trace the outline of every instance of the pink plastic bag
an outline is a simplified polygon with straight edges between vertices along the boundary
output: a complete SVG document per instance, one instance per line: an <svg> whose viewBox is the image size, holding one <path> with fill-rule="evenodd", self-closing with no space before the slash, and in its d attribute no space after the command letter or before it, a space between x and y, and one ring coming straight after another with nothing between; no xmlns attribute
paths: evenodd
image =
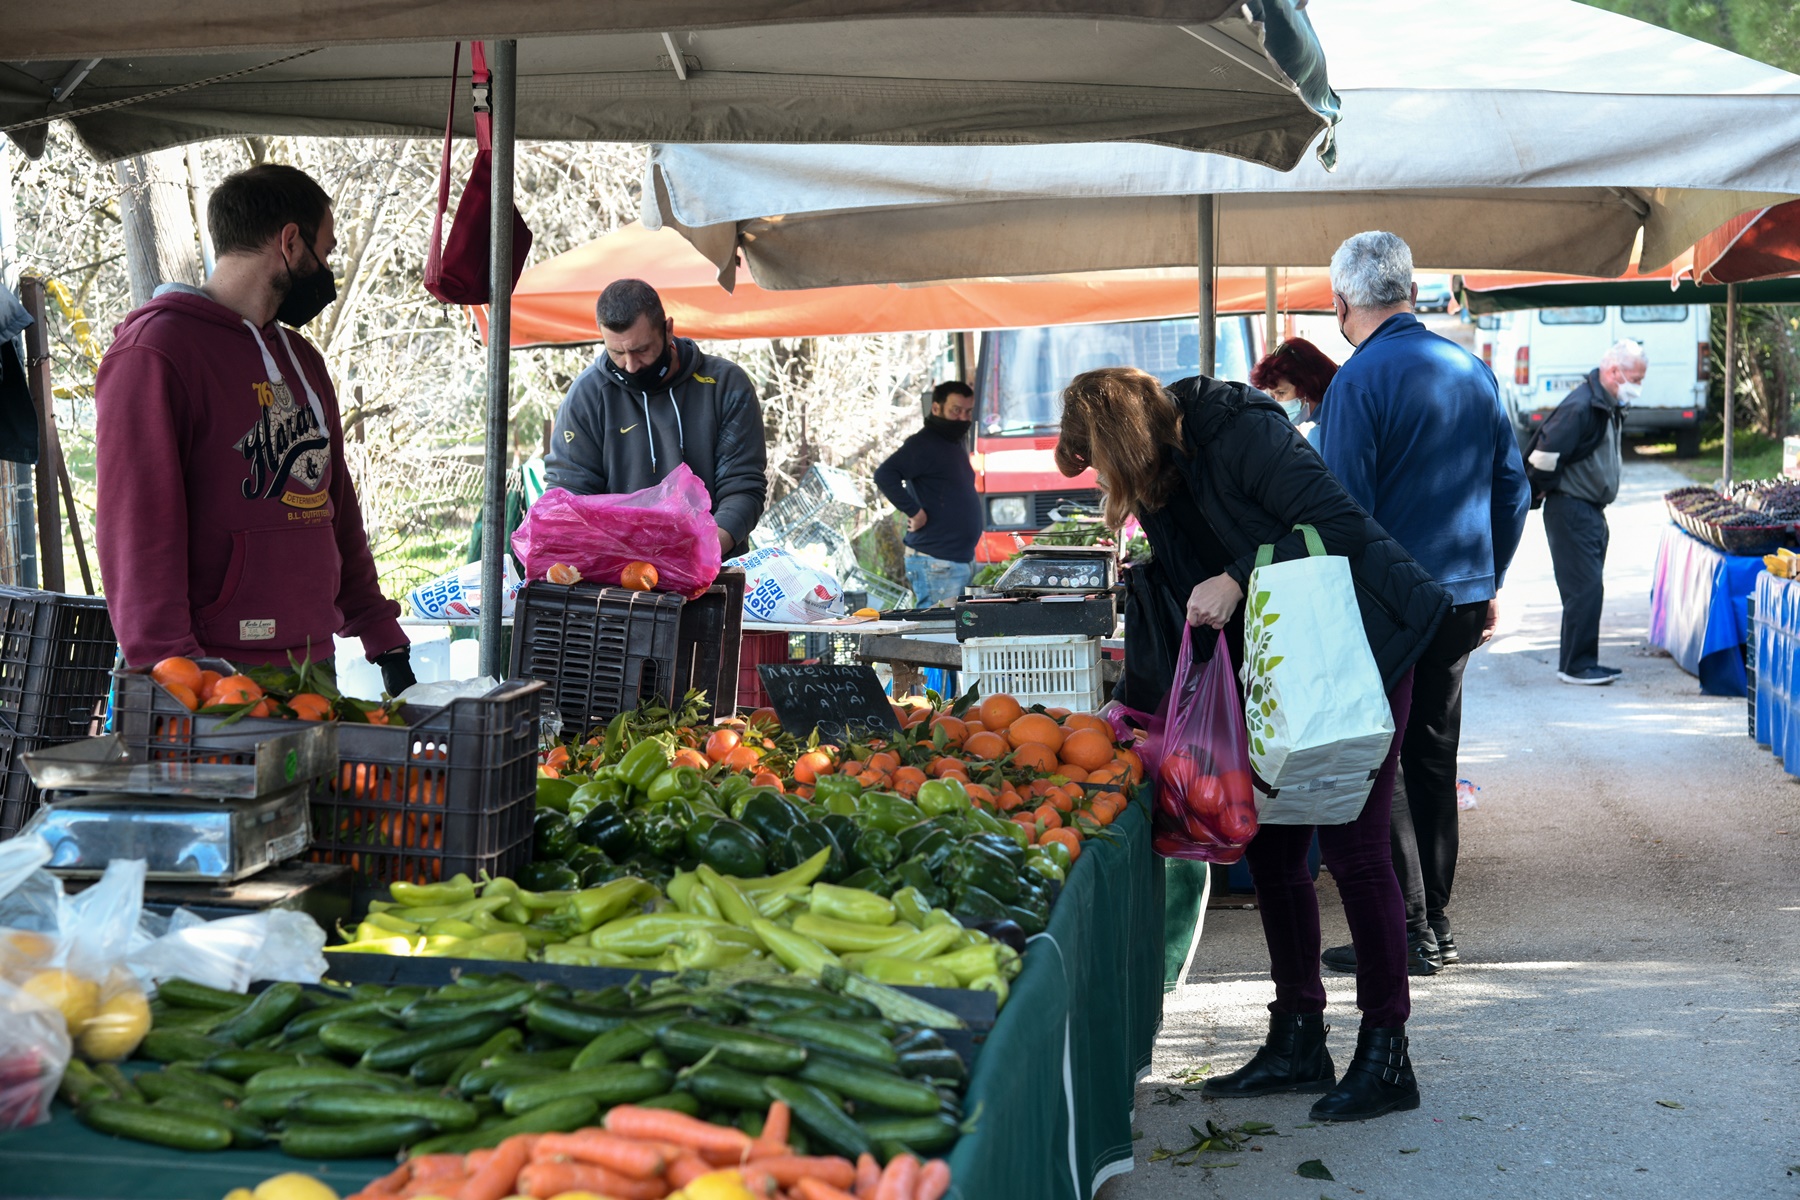
<svg viewBox="0 0 1800 1200"><path fill-rule="evenodd" d="M1162 856L1225 864L1237 862L1258 828L1245 724L1231 658L1223 633L1219 633L1214 655L1206 662L1196 662L1193 652L1194 631L1184 628L1173 683L1156 716L1146 720L1141 753L1156 788L1153 812L1153 849ZM1117 725L1124 713L1141 719L1144 715L1122 709L1108 717Z"/></svg>
<svg viewBox="0 0 1800 1200"><path fill-rule="evenodd" d="M512 539L513 548L523 562L526 581L543 580L550 567L559 563L574 567L585 581L618 587L624 567L639 561L651 563L660 576L656 590L696 597L715 581L722 563L708 490L686 464L679 464L659 484L630 494L579 496L560 488L549 489L529 510Z"/></svg>

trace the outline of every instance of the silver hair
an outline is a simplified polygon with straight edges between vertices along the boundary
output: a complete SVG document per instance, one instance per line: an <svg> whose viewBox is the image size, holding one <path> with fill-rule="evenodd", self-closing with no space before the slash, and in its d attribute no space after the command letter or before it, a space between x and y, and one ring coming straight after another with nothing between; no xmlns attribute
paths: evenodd
<svg viewBox="0 0 1800 1200"><path fill-rule="evenodd" d="M1410 248L1398 235L1382 231L1368 231L1353 236L1342 243L1332 257L1330 265L1330 286L1352 309L1381 309L1409 302L1411 297L1413 263Z"/></svg>
<svg viewBox="0 0 1800 1200"><path fill-rule="evenodd" d="M1634 339L1622 339L1610 347L1603 355L1600 361L1601 367L1612 366L1628 368L1647 363L1647 357L1641 344Z"/></svg>

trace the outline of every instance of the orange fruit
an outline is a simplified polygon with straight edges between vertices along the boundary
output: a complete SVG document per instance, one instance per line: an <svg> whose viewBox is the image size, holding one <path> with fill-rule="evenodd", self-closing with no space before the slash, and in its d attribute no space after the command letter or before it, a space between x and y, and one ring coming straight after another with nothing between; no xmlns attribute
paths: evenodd
<svg viewBox="0 0 1800 1200"><path fill-rule="evenodd" d="M1006 740L998 734L985 731L971 736L965 741L963 749L972 757L990 760L998 759L1006 753L1008 748Z"/></svg>
<svg viewBox="0 0 1800 1200"><path fill-rule="evenodd" d="M303 693L293 696L286 704L298 719L308 721L322 721L331 719L333 709L329 700L315 693ZM567 764L569 755L566 748L558 746L547 758L546 764L559 767ZM556 755L560 751L560 760Z"/></svg>
<svg viewBox="0 0 1800 1200"><path fill-rule="evenodd" d="M162 685L172 698L176 699L190 711L196 710L200 705L199 699L191 689L179 682L171 682Z"/></svg>
<svg viewBox="0 0 1800 1200"><path fill-rule="evenodd" d="M961 746L969 733L967 725L962 719L944 714L940 714L932 719L932 728L943 728L946 736L946 745L953 748Z"/></svg>
<svg viewBox="0 0 1800 1200"><path fill-rule="evenodd" d="M986 731L986 726L977 719L964 719L963 723L965 728L965 737Z"/></svg>
<svg viewBox="0 0 1800 1200"><path fill-rule="evenodd" d="M157 683L167 688L172 684L180 685L192 694L199 695L204 686L202 669L191 659L179 656L162 659L152 668L151 677Z"/></svg>
<svg viewBox="0 0 1800 1200"><path fill-rule="evenodd" d="M1052 843L1060 843L1068 849L1072 862L1078 860L1081 853L1081 837L1075 831L1064 828L1050 828L1038 840L1038 844L1045 845Z"/></svg>
<svg viewBox="0 0 1800 1200"><path fill-rule="evenodd" d="M906 766L898 769L893 776L893 785L895 790L904 797L909 798L916 796L920 787L927 779L925 772L916 767Z"/></svg>
<svg viewBox="0 0 1800 1200"><path fill-rule="evenodd" d="M889 751L881 751L871 755L865 762L868 768L876 771L891 774L901 766L899 756Z"/></svg>
<svg viewBox="0 0 1800 1200"><path fill-rule="evenodd" d="M1063 823L1060 810L1051 803L1045 803L1036 808L1031 815L1036 822L1040 823L1047 829L1056 829L1061 827Z"/></svg>
<svg viewBox="0 0 1800 1200"><path fill-rule="evenodd" d="M1122 808L1113 802L1109 795L1104 795L1092 804L1090 811L1094 819L1102 825L1110 825L1117 817Z"/></svg>
<svg viewBox="0 0 1800 1200"><path fill-rule="evenodd" d="M1066 737L1059 753L1063 761L1089 771L1106 766L1114 760L1114 747L1107 735L1091 729L1079 729Z"/></svg>
<svg viewBox="0 0 1800 1200"><path fill-rule="evenodd" d="M387 709L378 707L369 711L366 715L367 721L370 725L386 726L390 724L390 717ZM263 715L254 711L252 715Z"/></svg>
<svg viewBox="0 0 1800 1200"><path fill-rule="evenodd" d="M916 707L909 711L903 721L904 727L910 728L924 723L930 719L932 712L928 707Z"/></svg>
<svg viewBox="0 0 1800 1200"><path fill-rule="evenodd" d="M1071 713L1061 721L1067 734L1080 729L1091 729L1108 735L1110 741L1111 728L1103 718L1091 713Z"/></svg>
<svg viewBox="0 0 1800 1200"><path fill-rule="evenodd" d="M764 707L756 708L750 715L748 719L751 725L760 725L768 728L779 729L780 723L776 711L771 707Z"/></svg>
<svg viewBox="0 0 1800 1200"><path fill-rule="evenodd" d="M1023 797L1016 791L1009 788L1003 788L997 798L998 807L1005 812L1011 812L1021 807L1024 802Z"/></svg>
<svg viewBox="0 0 1800 1200"><path fill-rule="evenodd" d="M1046 794L1046 802L1060 813L1066 814L1072 812L1075 806L1075 801L1065 789L1054 789Z"/></svg>
<svg viewBox="0 0 1800 1200"><path fill-rule="evenodd" d="M785 788L780 777L768 770L757 771L752 777L751 782L754 787L768 787L781 792L785 792Z"/></svg>
<svg viewBox="0 0 1800 1200"><path fill-rule="evenodd" d="M656 567L649 563L640 561L628 564L621 573L621 586L629 590L648 591L653 590L659 582L659 573Z"/></svg>
<svg viewBox="0 0 1800 1200"><path fill-rule="evenodd" d="M546 581L553 584L562 585L572 585L581 581L582 577L579 571L570 564L557 563L551 565L546 572Z"/></svg>
<svg viewBox="0 0 1800 1200"><path fill-rule="evenodd" d="M1113 782L1122 776L1128 774L1128 768L1125 764L1117 762L1110 762L1103 766L1089 771L1085 782L1092 784L1104 784Z"/></svg>
<svg viewBox="0 0 1800 1200"><path fill-rule="evenodd" d="M234 675L222 679L209 696L207 702L211 704L234 706L248 704L261 700L264 696L264 691L254 680L242 675Z"/></svg>
<svg viewBox="0 0 1800 1200"><path fill-rule="evenodd" d="M203 698L209 694L224 677L219 672L209 669L201 670L201 686L195 690L197 695Z"/></svg>
<svg viewBox="0 0 1800 1200"><path fill-rule="evenodd" d="M987 787L981 784L971 783L965 785L965 790L972 800L992 809L996 803L996 798L993 792Z"/></svg>
<svg viewBox="0 0 1800 1200"><path fill-rule="evenodd" d="M1056 753L1049 747L1034 741L1026 741L1019 744L1014 753L1013 764L1018 767L1047 772L1055 772L1059 765Z"/></svg>
<svg viewBox="0 0 1800 1200"><path fill-rule="evenodd" d="M1062 722L1073 713L1068 707L1059 706L1048 706L1045 711L1048 715L1059 722Z"/></svg>
<svg viewBox="0 0 1800 1200"><path fill-rule="evenodd" d="M1064 731L1052 718L1044 714L1032 713L1020 716L1007 727L1007 739L1015 749L1030 743L1046 746L1054 760L1065 739Z"/></svg>
<svg viewBox="0 0 1800 1200"><path fill-rule="evenodd" d="M831 757L821 750L812 750L801 755L794 764L793 775L797 782L804 784L811 784L816 782L819 776L833 773L833 765Z"/></svg>
<svg viewBox="0 0 1800 1200"><path fill-rule="evenodd" d="M1122 749L1117 752L1117 758L1127 764L1130 770L1130 782L1135 786L1143 781L1145 771L1144 762L1134 749Z"/></svg>
<svg viewBox="0 0 1800 1200"><path fill-rule="evenodd" d="M761 754L751 746L740 745L729 752L722 761L729 769L742 772L752 771L759 765Z"/></svg>
<svg viewBox="0 0 1800 1200"><path fill-rule="evenodd" d="M933 761L929 767L929 774L940 779L949 773L963 773L966 777L967 765L963 760L947 756L943 756Z"/></svg>
<svg viewBox="0 0 1800 1200"><path fill-rule="evenodd" d="M672 757L671 766L691 766L698 770L704 771L712 765L711 760L707 759L701 752L691 747L684 746L677 749Z"/></svg>
<svg viewBox="0 0 1800 1200"><path fill-rule="evenodd" d="M739 747L742 741L741 735L730 729L716 729L707 738L704 751L706 757L713 763L723 762L735 750Z"/></svg>
<svg viewBox="0 0 1800 1200"><path fill-rule="evenodd" d="M275 703L273 699L265 696L251 708L248 715L252 717L264 718L275 716ZM383 713L384 720L385 724L385 713Z"/></svg>
<svg viewBox="0 0 1800 1200"><path fill-rule="evenodd" d="M966 785L971 782L970 778L964 770L958 769L950 769L943 772L938 778L944 780L955 780Z"/></svg>
<svg viewBox="0 0 1800 1200"><path fill-rule="evenodd" d="M1086 781L1088 777L1086 770L1065 760L1059 764L1054 773L1060 775L1074 783L1081 783Z"/></svg>
<svg viewBox="0 0 1800 1200"><path fill-rule="evenodd" d="M1005 730L1023 714L1023 708L1015 698L1005 693L997 693L983 699L979 706L980 720L987 730Z"/></svg>

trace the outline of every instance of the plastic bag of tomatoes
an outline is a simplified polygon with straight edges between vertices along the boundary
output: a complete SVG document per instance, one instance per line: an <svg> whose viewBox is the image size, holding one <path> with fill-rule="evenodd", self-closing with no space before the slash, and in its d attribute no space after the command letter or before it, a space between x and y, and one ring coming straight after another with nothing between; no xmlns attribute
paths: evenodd
<svg viewBox="0 0 1800 1200"><path fill-rule="evenodd" d="M1243 709L1226 640L1221 631L1211 657L1198 661L1194 651L1195 632L1184 625L1175 676L1143 748L1146 765L1156 782L1153 816L1153 848L1163 856L1226 864L1236 862L1258 828Z"/></svg>

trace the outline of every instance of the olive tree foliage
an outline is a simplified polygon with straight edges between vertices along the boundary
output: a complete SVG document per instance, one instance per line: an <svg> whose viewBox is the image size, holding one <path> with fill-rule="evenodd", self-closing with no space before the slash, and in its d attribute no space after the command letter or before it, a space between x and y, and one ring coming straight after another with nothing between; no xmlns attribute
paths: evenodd
<svg viewBox="0 0 1800 1200"><path fill-rule="evenodd" d="M185 148L191 197L203 226L205 195L226 174L263 160L290 163L315 176L334 199L338 300L304 330L324 355L339 393L349 461L386 589L397 596L465 558L481 488L487 351L468 310L435 301L421 286L437 196L441 143L432 139L250 138L201 143ZM0 184L10 188L7 277L29 272L49 280L59 422L85 530L93 531L93 380L114 328L130 307L118 173L93 163L64 129L53 128L47 152L34 163L0 142ZM707 345L742 364L764 393L772 481L779 496L811 461L840 462L865 476L912 424L918 391L928 386L938 339L892 336ZM519 209L534 235L531 262L541 262L636 219L646 156L643 146L605 143L529 143L519 146L516 172ZM598 346L517 351L510 374L511 466L542 451L546 424ZM466 141L456 147L451 174L451 216L474 150Z"/></svg>

